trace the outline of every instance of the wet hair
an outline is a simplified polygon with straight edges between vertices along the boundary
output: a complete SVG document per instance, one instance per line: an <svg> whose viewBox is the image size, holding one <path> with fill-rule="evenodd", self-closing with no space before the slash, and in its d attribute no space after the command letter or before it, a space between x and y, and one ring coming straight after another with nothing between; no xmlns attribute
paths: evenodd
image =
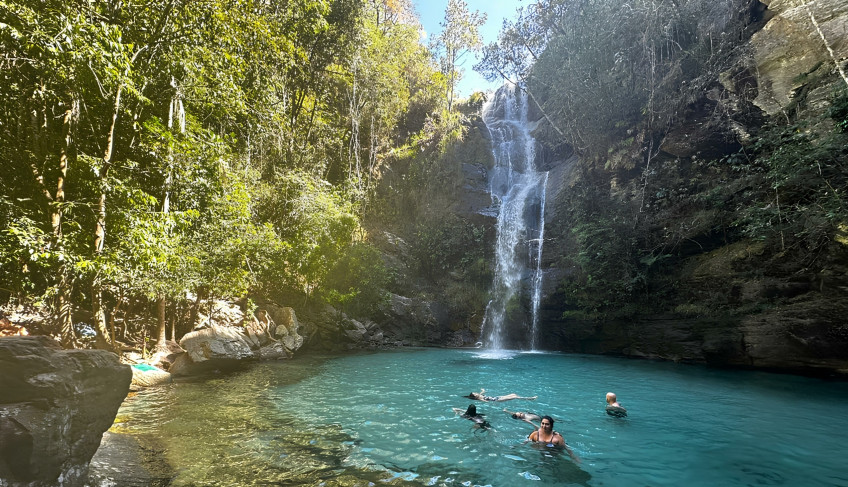
<svg viewBox="0 0 848 487"><path fill-rule="evenodd" d="M478 399L478 395L476 393L472 392L468 395L463 397L470 399Z"/></svg>
<svg viewBox="0 0 848 487"><path fill-rule="evenodd" d="M554 419L547 415L543 416L542 415L540 422L546 420L548 420L549 421L552 428L553 428L554 423Z"/></svg>
<svg viewBox="0 0 848 487"><path fill-rule="evenodd" d="M469 405L465 413L463 414L466 416L475 416L477 415L476 406L472 404L470 405Z"/></svg>
<svg viewBox="0 0 848 487"><path fill-rule="evenodd" d="M514 413L510 416L514 419L521 419L521 415L518 413Z"/></svg>

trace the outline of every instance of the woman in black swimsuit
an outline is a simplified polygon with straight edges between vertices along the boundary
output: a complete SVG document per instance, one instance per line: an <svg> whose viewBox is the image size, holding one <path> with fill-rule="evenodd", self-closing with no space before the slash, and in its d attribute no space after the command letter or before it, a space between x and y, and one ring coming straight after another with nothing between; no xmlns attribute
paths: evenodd
<svg viewBox="0 0 848 487"><path fill-rule="evenodd" d="M490 429L491 425L485 418L483 414L478 414L475 406L470 404L465 412L459 408L452 408L455 413L466 419L470 420L475 423L475 427L484 430Z"/></svg>
<svg viewBox="0 0 848 487"><path fill-rule="evenodd" d="M558 447L565 449L572 459L579 463L581 461L566 444L564 438L558 433L553 430L554 420L549 416L546 415L541 418L540 428L529 435L528 440L537 443L539 443L551 448Z"/></svg>

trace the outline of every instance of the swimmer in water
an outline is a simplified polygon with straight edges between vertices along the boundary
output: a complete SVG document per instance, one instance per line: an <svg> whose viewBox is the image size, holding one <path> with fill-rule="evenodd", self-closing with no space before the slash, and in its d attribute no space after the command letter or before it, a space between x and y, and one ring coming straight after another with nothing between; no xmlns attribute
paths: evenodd
<svg viewBox="0 0 848 487"><path fill-rule="evenodd" d="M460 408L451 408L455 413L466 419L470 420L475 423L474 427L479 429L486 430L490 428L491 424L486 420L483 414L478 414L475 406L472 404L464 411Z"/></svg>
<svg viewBox="0 0 848 487"><path fill-rule="evenodd" d="M541 421L541 417L537 414L528 412L512 412L504 408L503 411L510 415L514 419L520 420L526 422L531 425L536 429L539 427L536 422Z"/></svg>
<svg viewBox="0 0 848 487"><path fill-rule="evenodd" d="M481 389L479 393L472 392L467 396L462 396L473 400L477 400L487 402L499 402L517 399L531 400L535 400L539 396L525 397L521 397L516 394L512 393L507 395L497 396L485 396L485 389Z"/></svg>
<svg viewBox="0 0 848 487"><path fill-rule="evenodd" d="M605 408L607 414L611 416L618 417L627 417L627 411L617 400L616 394L612 392L608 392L606 395L606 399L607 405Z"/></svg>
<svg viewBox="0 0 848 487"><path fill-rule="evenodd" d="M567 445L561 434L553 430L554 419L546 415L541 417L540 428L529 435L528 440L532 442L542 444L550 448L559 447L564 449L574 461L580 463L579 459Z"/></svg>

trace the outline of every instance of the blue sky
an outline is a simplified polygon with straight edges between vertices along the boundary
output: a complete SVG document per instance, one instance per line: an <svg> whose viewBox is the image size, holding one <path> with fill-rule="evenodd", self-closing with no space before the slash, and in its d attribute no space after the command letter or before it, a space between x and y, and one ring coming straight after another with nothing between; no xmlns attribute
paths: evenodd
<svg viewBox="0 0 848 487"><path fill-rule="evenodd" d="M531 4L532 0L465 0L470 11L478 10L487 14L487 20L480 30L484 45L495 41L505 18L514 19L517 8ZM418 13L423 27L428 36L428 40L441 32L440 22L444 20L444 13L449 0L414 0L413 2ZM464 72L463 78L456 88L460 97L466 97L475 91L493 90L500 86L501 82L489 83L472 69L478 59L469 54L465 56L463 64Z"/></svg>

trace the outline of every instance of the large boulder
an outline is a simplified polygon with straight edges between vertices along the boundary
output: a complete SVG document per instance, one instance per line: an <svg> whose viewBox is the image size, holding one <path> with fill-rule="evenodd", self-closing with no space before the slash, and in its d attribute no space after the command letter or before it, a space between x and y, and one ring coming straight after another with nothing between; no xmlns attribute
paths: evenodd
<svg viewBox="0 0 848 487"><path fill-rule="evenodd" d="M242 325L245 319L244 313L239 305L230 301L218 299L204 304L200 307L196 320L192 327L196 329L208 328L214 325L235 327Z"/></svg>
<svg viewBox="0 0 848 487"><path fill-rule="evenodd" d="M145 362L164 371L169 371L172 365L181 354L186 352L175 342L167 339L162 346L155 347L153 355ZM139 361L142 357L138 357Z"/></svg>
<svg viewBox="0 0 848 487"><path fill-rule="evenodd" d="M0 485L35 487L61 485L65 487L82 486L86 480L90 461L100 444L103 433L112 425L120 405L128 393L132 374L129 366L121 364L114 353L98 350L64 350L52 339L42 336L0 338L0 448Z"/></svg>
<svg viewBox="0 0 848 487"><path fill-rule="evenodd" d="M196 373L217 370L237 368L242 362L259 358L254 352L254 348L259 349L243 329L232 327L213 325L211 327L191 332L185 335L180 341L180 346L187 352L178 357L172 365L170 371L173 376L190 375Z"/></svg>
<svg viewBox="0 0 848 487"><path fill-rule="evenodd" d="M229 306L219 303L215 308L213 324L207 327L207 321L201 320L199 324L206 327L188 333L180 340L179 345L186 352L179 355L168 370L173 376L182 376L218 370L225 370L237 368L247 362L255 360L274 360L288 358L304 344L304 338L299 333L300 325L293 309L269 303L264 304L254 315L245 316L234 306ZM227 325L216 324L220 322Z"/></svg>
<svg viewBox="0 0 848 487"><path fill-rule="evenodd" d="M257 312L260 322L267 320L267 328L274 339L280 341L287 352L291 353L301 348L304 343L304 338L300 333L300 323L293 308L289 307L282 307L270 303L265 305L264 309Z"/></svg>

